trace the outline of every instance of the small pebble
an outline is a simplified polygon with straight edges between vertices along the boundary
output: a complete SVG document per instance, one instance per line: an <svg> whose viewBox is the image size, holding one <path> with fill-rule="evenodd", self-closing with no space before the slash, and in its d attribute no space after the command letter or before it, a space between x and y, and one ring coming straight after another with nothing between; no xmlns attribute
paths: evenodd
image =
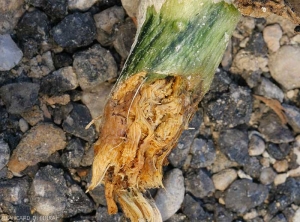
<svg viewBox="0 0 300 222"><path fill-rule="evenodd" d="M22 139L14 151L12 155L8 164L8 168L14 173L18 174L28 166L32 166L42 161L44 161L53 153L58 150L65 148L66 144L66 139L65 134L62 129L48 123L43 123L45 124L40 124L30 129L26 135Z"/></svg>
<svg viewBox="0 0 300 222"><path fill-rule="evenodd" d="M273 164L273 168L277 171L276 172L280 173L285 172L288 170L288 162L285 158L284 160L278 160Z"/></svg>
<svg viewBox="0 0 300 222"><path fill-rule="evenodd" d="M232 183L225 193L225 207L240 214L244 214L245 213L249 210L261 204L267 198L268 194L268 188L264 185L258 184L251 181L247 179L240 179L242 180L237 180Z"/></svg>
<svg viewBox="0 0 300 222"><path fill-rule="evenodd" d="M40 43L47 40L49 36L50 25L50 21L45 13L37 9L36 9L32 11L27 11L23 16L19 22L16 28L16 32L19 39L23 41L25 43L31 39L32 39L38 43Z"/></svg>
<svg viewBox="0 0 300 222"><path fill-rule="evenodd" d="M94 15L94 19L96 24L97 30L97 37L96 35L97 40L101 45L106 46L111 45L115 37L114 33L114 29L116 26L124 21L125 13L124 9L118 6L114 6L112 7L104 10L99 13Z"/></svg>
<svg viewBox="0 0 300 222"><path fill-rule="evenodd" d="M287 90L295 89L300 87L300 72L299 74L300 66L299 60L300 54L300 47L295 45L291 46L292 45L285 45L280 48L276 53L270 56L269 62L269 66L272 77Z"/></svg>
<svg viewBox="0 0 300 222"><path fill-rule="evenodd" d="M184 185L184 178L181 170L180 170L176 168L167 173L164 177L163 183L164 185L164 189L159 189L154 199L157 207L161 213L162 219L164 221L168 219L173 215L179 210L184 199L185 190Z"/></svg>
<svg viewBox="0 0 300 222"><path fill-rule="evenodd" d="M95 139L96 135L94 126L92 126L88 129L84 128L90 123L92 119L88 109L87 108L87 107L81 104L74 103L73 105L73 109L63 122L62 126L65 131L69 133L86 141L93 142Z"/></svg>
<svg viewBox="0 0 300 222"><path fill-rule="evenodd" d="M274 180L274 184L275 186L285 183L286 179L288 178L288 174L287 173L283 173L281 174L277 174Z"/></svg>
<svg viewBox="0 0 300 222"><path fill-rule="evenodd" d="M257 210L254 209L249 212L243 215L243 219L246 220L251 220L259 216Z"/></svg>
<svg viewBox="0 0 300 222"><path fill-rule="evenodd" d="M114 37L113 45L117 52L121 55L122 59L126 59L129 54L131 47L134 41L136 31L136 27L131 18L129 18L125 20L125 22L120 25L114 35L115 39Z"/></svg>
<svg viewBox="0 0 300 222"><path fill-rule="evenodd" d="M261 183L265 185L267 185L271 184L274 180L276 176L276 172L274 172L274 170L270 167L262 169L260 176L260 178L259 178Z"/></svg>
<svg viewBox="0 0 300 222"><path fill-rule="evenodd" d="M267 98L279 100L277 101L282 102L284 97L284 94L282 90L277 86L273 83L267 78L262 77L260 84L258 86L254 88L254 93L258 95L261 95Z"/></svg>
<svg viewBox="0 0 300 222"><path fill-rule="evenodd" d="M244 165L248 163L250 157L248 153L248 137L246 132L245 131L241 131L237 129L226 129L228 130L223 130L220 134L219 141L219 145L220 149L230 160L235 161L240 164Z"/></svg>
<svg viewBox="0 0 300 222"><path fill-rule="evenodd" d="M84 90L92 89L105 82L113 79L117 77L117 67L116 63L114 59L109 51L103 48L97 43L87 50L79 52L74 55L74 60L73 65L76 75L77 73L78 80L80 87Z"/></svg>
<svg viewBox="0 0 300 222"><path fill-rule="evenodd" d="M79 141L81 140L77 138L75 139L71 139L73 140L69 141L61 156L61 160L64 166L68 168L75 168L80 166L80 163L82 158L84 154L84 146L83 142Z"/></svg>
<svg viewBox="0 0 300 222"><path fill-rule="evenodd" d="M250 136L249 147L248 152L250 156L258 156L262 154L265 150L265 143L263 139L258 135L258 132L254 132L256 133L251 133Z"/></svg>
<svg viewBox="0 0 300 222"><path fill-rule="evenodd" d="M231 91L221 93L221 95L217 94L218 98L210 100L207 104L205 99L203 100L202 105L206 112L213 122L218 123L222 125L228 126L231 128L236 126L242 124L249 122L252 110L252 99L249 88L243 87L238 86L231 84L229 90Z"/></svg>
<svg viewBox="0 0 300 222"><path fill-rule="evenodd" d="M47 52L41 55L38 55L30 60L30 70L27 76L33 78L41 78L47 75L51 72L55 70L54 64L53 63L52 56L50 51Z"/></svg>
<svg viewBox="0 0 300 222"><path fill-rule="evenodd" d="M237 172L233 169L226 169L218 173L213 175L212 178L214 185L217 190L221 190L222 191L226 190L229 185L237 178Z"/></svg>
<svg viewBox="0 0 300 222"><path fill-rule="evenodd" d="M21 115L25 120L28 123L32 126L36 125L38 122L42 122L44 118L42 110L36 105L32 107L27 111L23 112L22 111Z"/></svg>
<svg viewBox="0 0 300 222"><path fill-rule="evenodd" d="M215 188L213 182L206 172L204 170L200 169L198 170L187 173L185 180L186 191L189 192L198 198L202 198L207 196L211 194L211 193L215 191Z"/></svg>
<svg viewBox="0 0 300 222"><path fill-rule="evenodd" d="M9 71L19 63L23 56L23 54L22 52L15 43L12 39L10 35L6 34L4 35L0 35L0 71Z"/></svg>
<svg viewBox="0 0 300 222"><path fill-rule="evenodd" d="M281 120L279 118L274 112L270 111L269 112L263 115L260 121L259 127L259 131L263 136L266 141L274 143L288 143L293 141L294 139L292 133L288 127L282 124Z"/></svg>
<svg viewBox="0 0 300 222"><path fill-rule="evenodd" d="M0 96L6 106L7 111L12 114L20 114L25 111L27 111L37 103L38 99L38 94L40 87L38 84L34 83L25 82L21 82L19 83L13 83L6 85L2 86L0 89Z"/></svg>
<svg viewBox="0 0 300 222"><path fill-rule="evenodd" d="M75 48L79 47L86 46L92 43L96 36L96 28L95 23L90 13L82 13L76 12L69 15L64 18L59 24L55 26L52 30L53 37L55 42L62 47ZM89 0L84 2L90 2Z"/></svg>
<svg viewBox="0 0 300 222"><path fill-rule="evenodd" d="M182 205L182 210L184 214L188 217L189 221L209 221L209 216L204 210L198 201L195 200L191 195L187 194L186 194L184 198L184 201Z"/></svg>
<svg viewBox="0 0 300 222"><path fill-rule="evenodd" d="M29 128L29 126L25 119L21 118L19 121L19 125L20 129L22 132L26 132Z"/></svg>
<svg viewBox="0 0 300 222"><path fill-rule="evenodd" d="M261 158L260 161L261 165L265 167L269 167L270 165L270 159L267 157L263 157L265 158Z"/></svg>
<svg viewBox="0 0 300 222"><path fill-rule="evenodd" d="M288 176L293 177L299 177L300 175L300 167L298 167L298 168L290 170L287 172Z"/></svg>
<svg viewBox="0 0 300 222"><path fill-rule="evenodd" d="M282 30L279 24L273 24L275 25L270 25L265 27L263 31L263 37L270 51L271 50L273 52L277 51L280 47L280 42L279 42L282 36Z"/></svg>
<svg viewBox="0 0 300 222"><path fill-rule="evenodd" d="M75 10L73 11L77 10L86 11L90 8L98 1L100 0L88 0L90 1L82 0L68 0L68 6L69 10Z"/></svg>
<svg viewBox="0 0 300 222"><path fill-rule="evenodd" d="M192 155L192 159L190 165L190 167L195 168L201 168L206 167L212 164L215 160L216 156L216 152L212 141L211 140L207 140L200 138L195 138L191 147L190 152Z"/></svg>
<svg viewBox="0 0 300 222"><path fill-rule="evenodd" d="M252 178L249 174L248 176L244 171L240 170L239 169L237 173L239 178L244 179L252 180Z"/></svg>

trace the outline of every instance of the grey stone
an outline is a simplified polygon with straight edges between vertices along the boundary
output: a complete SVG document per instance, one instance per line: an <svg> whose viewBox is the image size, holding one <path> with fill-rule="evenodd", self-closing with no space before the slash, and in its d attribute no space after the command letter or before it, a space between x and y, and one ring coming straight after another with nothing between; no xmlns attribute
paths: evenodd
<svg viewBox="0 0 300 222"><path fill-rule="evenodd" d="M47 75L51 72L54 71L55 68L53 64L52 56L50 51L47 52L41 55L38 55L30 60L30 71L27 75L28 77L35 78L41 78Z"/></svg>
<svg viewBox="0 0 300 222"><path fill-rule="evenodd" d="M59 125L61 124L63 120L64 120L68 117L70 113L73 109L73 107L72 103L69 103L65 105L55 105L55 107L53 107L49 108L49 112L50 112L54 122L55 123Z"/></svg>
<svg viewBox="0 0 300 222"><path fill-rule="evenodd" d="M260 55L264 56L267 55L268 50L262 34L261 32L256 32L258 33L253 33L250 37L249 41L247 43L245 50L250 51L256 55Z"/></svg>
<svg viewBox="0 0 300 222"><path fill-rule="evenodd" d="M51 19L51 20L56 21L63 18L67 15L67 12L68 0L46 0L42 6L42 7L45 12Z"/></svg>
<svg viewBox="0 0 300 222"><path fill-rule="evenodd" d="M265 185L267 185L271 184L274 180L276 176L276 174L272 168L271 167L267 167L267 168L262 169L261 173L260 178L259 177L261 183Z"/></svg>
<svg viewBox="0 0 300 222"><path fill-rule="evenodd" d="M93 162L94 154L94 150L93 146L89 147L86 147L84 155L81 161L81 166L85 167L87 166L91 166Z"/></svg>
<svg viewBox="0 0 300 222"><path fill-rule="evenodd" d="M81 13L77 12L67 16L57 25L51 30L55 42L62 47L73 48L84 46L86 46L92 43L96 36L96 27L93 19L90 13Z"/></svg>
<svg viewBox="0 0 300 222"><path fill-rule="evenodd" d="M23 54L22 52L8 34L4 34L6 35L0 35L0 71L7 71L11 69L17 65L19 63L23 56Z"/></svg>
<svg viewBox="0 0 300 222"><path fill-rule="evenodd" d="M284 111L287 118L288 123L293 129L295 133L300 133L300 109L297 107L285 104L283 104Z"/></svg>
<svg viewBox="0 0 300 222"><path fill-rule="evenodd" d="M215 122L221 125L225 126L234 127L241 124L247 123L249 122L252 110L252 99L249 88L247 88L234 85L230 85L230 93L223 93L215 100L210 101L207 105L202 105L210 118Z"/></svg>
<svg viewBox="0 0 300 222"><path fill-rule="evenodd" d="M292 45L285 45L280 48L276 53L270 56L269 63L269 67L272 77L280 84L286 89L289 90L300 87L300 71L299 73L300 67L299 59L300 55L300 47L295 45L291 46Z"/></svg>
<svg viewBox="0 0 300 222"><path fill-rule="evenodd" d="M63 122L62 126L65 131L84 140L91 142L95 140L96 133L95 135L95 129L92 125L89 129L85 129L85 127L89 124L92 119L90 114L86 106L80 104L74 103L73 105L73 109L71 112Z"/></svg>
<svg viewBox="0 0 300 222"><path fill-rule="evenodd" d="M94 15L94 19L96 23L97 31L97 40L101 45L106 46L111 45L115 37L114 34L115 27L117 26L124 21L125 13L124 9L118 6L114 6L112 7L104 10L99 13Z"/></svg>
<svg viewBox="0 0 300 222"><path fill-rule="evenodd" d="M155 203L161 214L162 220L164 221L168 219L177 212L180 208L183 201L185 192L184 183L184 178L181 170L175 168L167 173L164 177L163 183L164 187L164 189L160 189L155 196L154 201L155 199Z"/></svg>
<svg viewBox="0 0 300 222"><path fill-rule="evenodd" d="M277 160L282 160L290 153L291 149L291 145L287 144L289 143L285 143L279 144L269 143L267 147L267 150L270 155Z"/></svg>
<svg viewBox="0 0 300 222"><path fill-rule="evenodd" d="M9 160L10 156L10 149L7 143L4 141L0 139L0 170L1 170L5 167Z"/></svg>
<svg viewBox="0 0 300 222"><path fill-rule="evenodd" d="M98 207L100 205L104 206L107 206L105 195L105 188L103 184L99 184L96 188L90 191L89 192L90 195Z"/></svg>
<svg viewBox="0 0 300 222"><path fill-rule="evenodd" d="M136 31L136 27L131 18L127 18L124 23L120 25L115 33L114 32L115 39L113 43L113 45L116 50L121 56L124 59L126 59L129 54L131 47L134 41Z"/></svg>
<svg viewBox="0 0 300 222"><path fill-rule="evenodd" d="M53 62L56 69L62 68L65 67L72 66L73 60L71 55L67 53L63 52L61 53L54 54L53 58Z"/></svg>
<svg viewBox="0 0 300 222"><path fill-rule="evenodd" d="M29 40L32 39L36 41L38 43L40 43L47 40L49 36L50 24L49 20L46 14L43 12L37 9L36 9L32 11L27 11L19 22L16 28L17 35L19 39L23 41L24 43Z"/></svg>
<svg viewBox="0 0 300 222"><path fill-rule="evenodd" d="M239 129L229 129L221 131L219 139L219 147L222 153L224 153L230 160L235 161L240 164L242 165L246 165L249 161L250 155L249 157L248 150L248 137L246 132L238 130Z"/></svg>
<svg viewBox="0 0 300 222"><path fill-rule="evenodd" d="M180 137L176 147L173 149L168 157L168 159L173 166L179 168L181 168L184 164L187 156L189 152L195 136L199 132L199 128L202 122L202 115L198 110L194 116L189 125L190 129L183 131L183 132Z"/></svg>
<svg viewBox="0 0 300 222"><path fill-rule="evenodd" d="M258 86L254 88L254 93L258 95L261 95L265 97L273 99L277 99L278 101L282 102L284 97L284 94L281 89L269 80L269 79L262 77L261 82Z"/></svg>
<svg viewBox="0 0 300 222"><path fill-rule="evenodd" d="M121 222L123 218L123 215L120 213L118 213L113 215L109 215L106 208L100 207L99 207L96 212L96 220L100 222Z"/></svg>
<svg viewBox="0 0 300 222"><path fill-rule="evenodd" d="M0 183L0 193L1 213L5 213L11 216L19 216L30 215L30 207L28 203L28 197L29 185L30 187L29 181L27 177L22 177L24 178L15 178L8 180L1 180Z"/></svg>
<svg viewBox="0 0 300 222"><path fill-rule="evenodd" d="M248 152L250 156L258 156L264 153L266 147L265 144L264 140L260 137L259 133L254 131L249 136L250 138L249 143L249 147Z"/></svg>
<svg viewBox="0 0 300 222"><path fill-rule="evenodd" d="M65 149L61 157L61 160L64 166L68 168L75 168L80 166L80 163L84 153L84 144L80 141L81 140L77 138L75 139L70 140Z"/></svg>
<svg viewBox="0 0 300 222"><path fill-rule="evenodd" d="M200 138L195 138L191 147L190 153L192 154L192 159L190 165L190 167L195 168L199 168L206 167L210 165L215 161L216 157L216 153L212 140L208 140Z"/></svg>
<svg viewBox="0 0 300 222"><path fill-rule="evenodd" d="M24 4L24 0L3 0L1 1L0 2L0 35L4 34L8 34L12 32L20 18L23 14L25 11Z"/></svg>
<svg viewBox="0 0 300 222"><path fill-rule="evenodd" d="M186 191L189 192L198 198L202 198L207 196L211 194L215 191L215 188L213 183L211 179L205 171L201 169L198 169L200 170L188 172L185 178L185 181Z"/></svg>
<svg viewBox="0 0 300 222"><path fill-rule="evenodd" d="M280 119L279 118L275 113L271 111L265 114L264 114L260 121L259 127L258 129L263 136L266 141L274 143L286 143L291 142L295 139L294 138L291 131L288 128L288 127L282 124Z"/></svg>
<svg viewBox="0 0 300 222"><path fill-rule="evenodd" d="M288 222L285 216L283 216L285 215L281 213L277 215L270 220L270 222Z"/></svg>
<svg viewBox="0 0 300 222"><path fill-rule="evenodd" d="M7 111L12 114L19 114L23 112L28 110L37 103L38 99L39 85L35 83L23 82L21 83L14 83L2 86L0 89L0 95L3 101L6 106Z"/></svg>
<svg viewBox="0 0 300 222"><path fill-rule="evenodd" d="M224 207L220 206L216 206L214 214L214 218L215 222L226 222L233 221L233 217L232 213L225 209Z"/></svg>
<svg viewBox="0 0 300 222"><path fill-rule="evenodd" d="M114 59L109 51L103 48L98 44L96 44L87 50L79 52L74 55L74 60L73 64L76 74L77 74L80 87L84 90L91 89L104 82L110 80L117 77L117 67L116 63Z"/></svg>
<svg viewBox="0 0 300 222"><path fill-rule="evenodd" d="M70 217L75 215L79 213L90 213L93 209L93 204L86 195L81 189L78 185L74 184L69 187L67 186L63 170L55 168L49 165L40 169L35 176L31 187L30 204L36 209L39 214L44 215L54 215L58 217Z"/></svg>
<svg viewBox="0 0 300 222"><path fill-rule="evenodd" d="M81 187L76 184L74 184L69 187L68 188L68 192L64 193L67 198L67 203L66 207L64 211L64 217L71 217L78 214L85 214L89 213L94 210L94 205L93 203L81 188Z"/></svg>
<svg viewBox="0 0 300 222"><path fill-rule="evenodd" d="M182 210L184 214L188 217L189 221L193 221L202 222L209 221L210 217L210 215L204 211L204 210L198 201L195 200L191 195L187 194L186 194L184 198L184 201L182 205Z"/></svg>
<svg viewBox="0 0 300 222"><path fill-rule="evenodd" d="M78 85L77 76L74 70L70 65L69 67L65 67L53 72L50 74L44 77L41 82L41 92L48 95L59 95L67 91L75 89Z"/></svg>
<svg viewBox="0 0 300 222"><path fill-rule="evenodd" d="M225 207L235 212L242 214L259 205L267 198L269 192L267 187L263 185L254 183L251 181L247 179L240 179L242 180L237 180L231 184L228 190L226 191L225 196Z"/></svg>
<svg viewBox="0 0 300 222"><path fill-rule="evenodd" d="M259 160L257 159L259 158L254 157L250 157L250 158L247 164L243 166L245 173L249 175L254 178L258 178L260 174L262 167L262 166Z"/></svg>

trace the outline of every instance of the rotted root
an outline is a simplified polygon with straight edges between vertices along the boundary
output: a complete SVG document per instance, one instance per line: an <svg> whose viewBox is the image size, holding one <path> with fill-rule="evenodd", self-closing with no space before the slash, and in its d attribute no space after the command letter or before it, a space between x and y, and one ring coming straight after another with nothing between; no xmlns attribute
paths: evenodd
<svg viewBox="0 0 300 222"><path fill-rule="evenodd" d="M119 84L112 94L111 98L106 105L100 129L100 136L94 147L95 155L93 166L93 176L89 190L94 188L102 181L105 185L109 213L112 214L117 212L116 200L120 203L126 215L134 221L137 218L147 218L152 222L153 214L158 210L143 197L142 192L149 188L162 187L162 168L166 161L167 156L175 145L190 116L187 115L191 112L191 98L188 83L185 77L179 76L161 76L161 78L153 78L145 72L141 72L130 77Z"/></svg>

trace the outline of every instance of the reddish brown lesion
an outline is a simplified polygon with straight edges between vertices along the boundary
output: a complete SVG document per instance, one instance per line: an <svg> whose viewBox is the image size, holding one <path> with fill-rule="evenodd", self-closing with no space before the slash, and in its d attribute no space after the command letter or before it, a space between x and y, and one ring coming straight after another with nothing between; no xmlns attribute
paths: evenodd
<svg viewBox="0 0 300 222"><path fill-rule="evenodd" d="M137 198L144 202L141 192L149 188L162 187L162 168L165 162L167 156L175 145L181 133L189 119L188 115L194 107L191 103L192 100L187 79L183 76L164 76L149 81L146 73L142 72L134 75L118 84L105 108L102 124L100 128L100 136L94 147L95 151L95 156L93 166L93 175L89 191L102 182L106 185L106 197L108 205L108 211L112 214L117 212L116 199L127 209L127 216L132 217L132 215L149 214L149 210L155 211L156 208L151 205L138 206L134 199ZM130 215L130 203L134 205L131 210L133 211L139 209L140 213L134 212ZM132 197L131 202L129 197Z"/></svg>

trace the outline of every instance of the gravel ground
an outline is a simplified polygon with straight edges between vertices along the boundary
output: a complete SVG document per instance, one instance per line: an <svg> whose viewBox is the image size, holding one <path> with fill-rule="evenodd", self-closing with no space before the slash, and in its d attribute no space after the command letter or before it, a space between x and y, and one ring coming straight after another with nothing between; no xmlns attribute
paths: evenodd
<svg viewBox="0 0 300 222"><path fill-rule="evenodd" d="M97 125L85 130L86 125L101 114L104 102L128 55L135 33L135 25L127 15L118 0L87 1L77 0L3 0L0 5L0 221L102 221L125 221L122 212L112 216L107 215L103 186L86 194L85 190L91 177L90 169L93 157L93 143L97 138ZM199 105L199 110L190 124L190 129L183 133L177 146L169 156L169 166L165 168L164 189L151 191L164 220L169 222L190 221L208 221L225 222L236 221L263 222L300 222L300 35L294 33L295 25L277 16L271 16L266 19L243 17L235 31L209 92Z"/></svg>

